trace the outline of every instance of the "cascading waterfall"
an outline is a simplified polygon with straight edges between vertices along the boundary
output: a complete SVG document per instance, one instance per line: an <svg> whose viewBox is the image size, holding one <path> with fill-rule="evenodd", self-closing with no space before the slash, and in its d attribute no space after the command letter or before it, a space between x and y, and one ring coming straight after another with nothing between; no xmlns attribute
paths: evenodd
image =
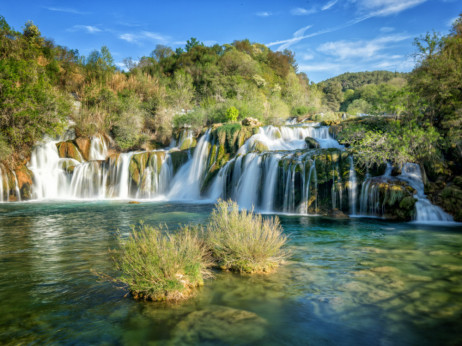
<svg viewBox="0 0 462 346"><path fill-rule="evenodd" d="M407 163L403 165L401 174L398 178L407 182L417 191L416 195L417 201L415 205L416 211L416 222L453 222L453 218L439 207L434 205L429 201L424 192L424 186L419 165L414 163Z"/></svg>
<svg viewBox="0 0 462 346"><path fill-rule="evenodd" d="M242 207L249 209L253 207L260 211L310 214L325 213L336 209L354 215L382 216L384 212L384 203L379 186L391 179L405 181L418 191L416 207L417 221L439 220L448 221L453 220L438 207L432 206L424 194L421 176L411 164L405 165L402 176L391 177L391 168L389 164L383 177L371 177L368 173L362 184L358 182L353 157L348 155L343 148L329 133L328 127L313 123L301 125L269 126L262 127L241 146L234 157L228 159L218 171L211 173L218 161L219 145L216 138L211 142L211 129L198 139L196 147L186 152L180 149L186 141L195 142L192 130L184 130L178 141L178 145L166 150L132 152L109 155L106 138L100 135L92 137L88 154L89 160L85 161L76 146L72 154L73 138L67 138L66 146L56 141L50 140L35 146L28 167L33 173L32 196L36 199L102 199L111 198L126 199L133 198L142 199L165 198L173 200L196 200L207 197L214 200L232 198ZM10 193L20 199L19 186L15 174L11 172L11 178L6 177L4 170L0 170L0 201L8 201ZM179 152L181 160L174 165L172 159L173 152ZM308 144L313 147L312 138L319 144L319 149L308 149ZM10 192L9 181L14 185L14 191ZM59 155L71 155L75 158L64 158Z"/></svg>
<svg viewBox="0 0 462 346"><path fill-rule="evenodd" d="M168 195L170 199L189 200L195 200L200 198L200 192L201 184L205 171L208 158L210 143L210 128L200 139L195 149L192 159L182 166L174 178L171 189Z"/></svg>
<svg viewBox="0 0 462 346"><path fill-rule="evenodd" d="M357 180L356 175L353 158L352 156L349 156L350 165L349 176L349 184L348 188L349 194L349 200L350 214L352 215L356 215L356 210L357 188Z"/></svg>
<svg viewBox="0 0 462 346"><path fill-rule="evenodd" d="M107 156L107 151L108 151L106 142L105 141L100 134L99 136L92 137L91 142L89 154L89 160L105 160Z"/></svg>

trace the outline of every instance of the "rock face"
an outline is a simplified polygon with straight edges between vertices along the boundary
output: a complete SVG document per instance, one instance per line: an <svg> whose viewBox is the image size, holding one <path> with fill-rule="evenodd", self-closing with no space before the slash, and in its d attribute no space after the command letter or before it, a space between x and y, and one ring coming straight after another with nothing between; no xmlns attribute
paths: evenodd
<svg viewBox="0 0 462 346"><path fill-rule="evenodd" d="M83 157L78 148L72 141L68 141L64 142L60 142L56 144L60 158L71 158L81 162L83 161ZM90 147L88 147L89 151Z"/></svg>
<svg viewBox="0 0 462 346"><path fill-rule="evenodd" d="M267 322L256 314L252 312L221 306L212 306L204 310L195 311L187 315L185 319L178 323L173 333L173 344L183 344L187 345L200 344L218 344L231 345L250 344L258 341L263 338L267 326Z"/></svg>
<svg viewBox="0 0 462 346"><path fill-rule="evenodd" d="M79 150L82 155L84 160L87 161L89 158L90 151L91 145L91 139L88 137L79 137L74 140L74 141Z"/></svg>
<svg viewBox="0 0 462 346"><path fill-rule="evenodd" d="M22 200L27 200L31 198L32 196L32 189L33 181L32 177L33 175L31 171L24 165L22 165L17 168L15 172L17 177L18 186Z"/></svg>
<svg viewBox="0 0 462 346"><path fill-rule="evenodd" d="M250 117L243 119L241 123L243 124L241 125L253 127L258 127L262 126L262 123L257 119Z"/></svg>

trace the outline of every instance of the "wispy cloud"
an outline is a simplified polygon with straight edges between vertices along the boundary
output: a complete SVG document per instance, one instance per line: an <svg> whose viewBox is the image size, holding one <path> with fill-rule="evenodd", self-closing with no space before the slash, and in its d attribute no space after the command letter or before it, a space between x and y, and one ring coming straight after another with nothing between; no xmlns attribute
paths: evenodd
<svg viewBox="0 0 462 346"><path fill-rule="evenodd" d="M256 15L260 17L268 17L272 15L272 13L267 11L263 11L261 12L257 12Z"/></svg>
<svg viewBox="0 0 462 346"><path fill-rule="evenodd" d="M344 41L344 40L332 42L326 42L318 47L318 51L328 55L336 57L342 60L361 58L367 58L378 57L379 52L386 49L390 43L397 43L409 39L411 36L399 35L392 35L377 38L369 41L362 40L356 41Z"/></svg>
<svg viewBox="0 0 462 346"><path fill-rule="evenodd" d="M45 7L46 9L50 11L68 13L72 14L85 15L90 13L81 11L71 8L50 7Z"/></svg>
<svg viewBox="0 0 462 346"><path fill-rule="evenodd" d="M427 1L428 0L360 0L356 2L356 3L360 12L365 13L367 17L387 16L399 13L410 8L417 6Z"/></svg>
<svg viewBox="0 0 462 346"><path fill-rule="evenodd" d="M323 11L327 10L334 6L337 2L339 0L334 0L330 1L320 9Z"/></svg>
<svg viewBox="0 0 462 346"><path fill-rule="evenodd" d="M299 7L300 8L295 8L290 11L292 15L297 15L297 16L313 14L317 12L316 8L314 7L310 8L312 9L307 9Z"/></svg>
<svg viewBox="0 0 462 346"><path fill-rule="evenodd" d="M332 71L337 71L339 70L341 66L340 64L330 63L315 63L311 64L304 64L298 65L298 69L303 72L313 72Z"/></svg>
<svg viewBox="0 0 462 346"><path fill-rule="evenodd" d="M301 60L307 61L312 60L314 59L314 55L310 53L305 53L307 54L303 54L301 57Z"/></svg>
<svg viewBox="0 0 462 346"><path fill-rule="evenodd" d="M137 37L135 35L127 33L119 35L119 38L125 41L130 42L135 42L137 41Z"/></svg>
<svg viewBox="0 0 462 346"><path fill-rule="evenodd" d="M380 30L380 32L387 33L391 32L395 30L393 27L381 27Z"/></svg>
<svg viewBox="0 0 462 346"><path fill-rule="evenodd" d="M80 31L84 31L91 34L97 33L102 31L101 29L95 26L87 25L74 25L74 26L66 30L72 32Z"/></svg>
<svg viewBox="0 0 462 346"><path fill-rule="evenodd" d="M161 43L166 43L169 41L170 37L154 32L144 31L142 31L138 33L128 33L120 34L118 37L123 40L127 42L132 43L141 44L142 41L155 41Z"/></svg>
<svg viewBox="0 0 462 346"><path fill-rule="evenodd" d="M267 46L270 47L276 45L280 45L277 50L283 50L300 41L305 38L306 38L311 35L304 35L306 31L312 27L312 25L308 25L294 32L293 37L290 39L279 41L268 43Z"/></svg>

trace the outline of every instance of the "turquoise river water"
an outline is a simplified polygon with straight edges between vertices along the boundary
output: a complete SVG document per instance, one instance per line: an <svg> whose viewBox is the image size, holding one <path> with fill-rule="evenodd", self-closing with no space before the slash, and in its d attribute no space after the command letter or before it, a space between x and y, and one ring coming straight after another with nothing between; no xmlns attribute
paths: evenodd
<svg viewBox="0 0 462 346"><path fill-rule="evenodd" d="M22 203L0 204L0 344L36 343L43 344L129 344L180 345L185 344L228 345L243 344L270 345L462 345L462 227L428 226L387 222L377 219L336 220L305 216L280 216L284 231L291 236L288 245L292 257L276 273L269 275L241 276L229 273L218 273L190 300L177 305L133 301L125 291L97 278L93 271L115 275L107 250L116 246L116 229L128 235L129 226L142 220L151 225L163 223L173 230L180 223L201 223L206 221L213 206L209 204L188 204L157 202L134 204L114 202L90 202Z"/></svg>

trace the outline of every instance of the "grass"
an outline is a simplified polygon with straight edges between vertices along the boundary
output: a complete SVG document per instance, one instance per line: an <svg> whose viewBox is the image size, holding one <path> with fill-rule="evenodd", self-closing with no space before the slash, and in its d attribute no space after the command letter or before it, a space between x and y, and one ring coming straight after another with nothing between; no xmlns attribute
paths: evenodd
<svg viewBox="0 0 462 346"><path fill-rule="evenodd" d="M230 201L218 201L207 225L207 235L206 240L207 246L211 249L212 255L217 264L221 269L245 273L258 273L269 272L273 270L283 261L287 254L282 248L288 238L282 234L282 229L278 217L270 218L264 218L260 215L246 210L240 211L236 202Z"/></svg>
<svg viewBox="0 0 462 346"><path fill-rule="evenodd" d="M120 276L116 281L128 286L131 293L135 299L158 301L173 301L185 299L194 294L194 288L203 285L204 279L211 275L209 257L209 253L205 246L198 230L190 227L183 227L179 232L174 234L165 232L160 228L155 228L141 224L137 230L133 225L131 235L124 241L119 235L120 250L112 252L112 256L117 268L120 272Z"/></svg>

